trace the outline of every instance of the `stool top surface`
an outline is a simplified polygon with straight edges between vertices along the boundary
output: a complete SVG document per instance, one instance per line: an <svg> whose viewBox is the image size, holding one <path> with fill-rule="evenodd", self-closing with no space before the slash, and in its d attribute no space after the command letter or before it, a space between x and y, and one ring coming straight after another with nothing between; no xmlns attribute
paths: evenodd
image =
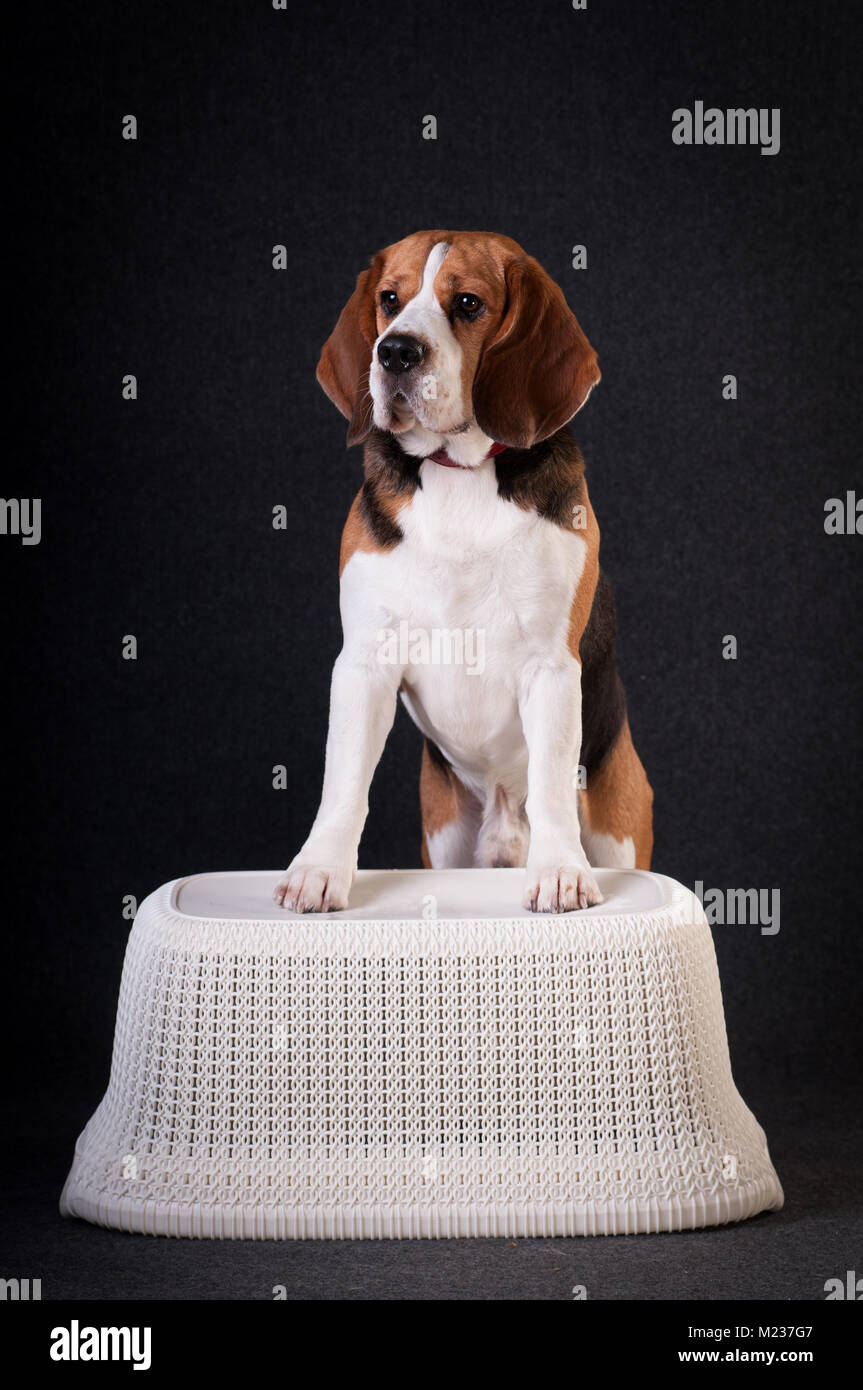
<svg viewBox="0 0 863 1390"><path fill-rule="evenodd" d="M393 870L359 870L353 886L348 910L324 914L297 914L285 911L272 901L272 892L281 875L278 870L203 873L176 881L172 907L177 913L193 918L240 921L341 920L402 921L432 917L445 920L505 919L538 920L521 903L524 869ZM596 869L595 874L605 902L592 908L564 915L569 919L612 916L646 912L668 905L674 881L662 875L638 870Z"/></svg>

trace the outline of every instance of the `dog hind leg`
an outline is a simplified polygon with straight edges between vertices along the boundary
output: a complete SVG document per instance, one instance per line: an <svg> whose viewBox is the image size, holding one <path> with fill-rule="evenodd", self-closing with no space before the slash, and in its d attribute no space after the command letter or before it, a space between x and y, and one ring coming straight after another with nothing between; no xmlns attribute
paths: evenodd
<svg viewBox="0 0 863 1390"><path fill-rule="evenodd" d="M649 869L653 845L652 814L653 793L633 744L628 722L625 721L616 740L597 769L588 775L587 788L580 793L579 811L583 846L592 867Z"/></svg>
<svg viewBox="0 0 863 1390"><path fill-rule="evenodd" d="M436 745L425 739L423 749L420 782L420 796L423 832L421 854L423 867L436 869L473 867L482 817L482 808L477 798L464 785Z"/></svg>

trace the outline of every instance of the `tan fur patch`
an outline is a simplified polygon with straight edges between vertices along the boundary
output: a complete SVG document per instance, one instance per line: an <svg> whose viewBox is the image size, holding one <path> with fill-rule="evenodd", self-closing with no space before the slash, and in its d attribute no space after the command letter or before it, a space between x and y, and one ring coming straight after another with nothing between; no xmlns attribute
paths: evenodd
<svg viewBox="0 0 863 1390"><path fill-rule="evenodd" d="M364 517L361 503L362 489L360 489L353 502L344 526L340 542L339 576L340 578L349 560L356 551L363 551L383 553L385 548L379 544L372 535Z"/></svg>
<svg viewBox="0 0 863 1390"><path fill-rule="evenodd" d="M430 867L428 852L428 838L464 815L478 811L478 803L473 795L462 783L451 768L434 761L429 752L428 743L424 740L420 776L420 795L423 835L422 848L422 862L425 867Z"/></svg>
<svg viewBox="0 0 863 1390"><path fill-rule="evenodd" d="M434 292L444 310L458 293L473 293L484 303L485 309L475 321L457 317L452 320L453 330L461 348L462 362L460 387L464 403L471 402L473 384L481 352L487 340L493 336L500 324L506 305L505 263L508 252L504 250L503 239L463 234L452 237L451 247L435 279Z"/></svg>
<svg viewBox="0 0 863 1390"><path fill-rule="evenodd" d="M635 848L637 869L649 869L653 844L652 815L653 793L632 741L629 725L626 720L616 740L605 759L589 781L588 787L579 794L589 830L613 836L619 843L631 837Z"/></svg>

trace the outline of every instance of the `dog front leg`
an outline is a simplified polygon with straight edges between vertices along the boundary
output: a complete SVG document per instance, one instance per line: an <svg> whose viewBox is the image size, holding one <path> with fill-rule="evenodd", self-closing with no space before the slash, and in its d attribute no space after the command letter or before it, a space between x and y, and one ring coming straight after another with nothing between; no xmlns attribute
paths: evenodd
<svg viewBox="0 0 863 1390"><path fill-rule="evenodd" d="M401 671L365 657L354 657L343 650L333 668L323 790L320 807L308 839L273 892L275 901L287 909L302 913L345 909L356 869L359 841L368 811L369 787L394 719Z"/></svg>
<svg viewBox="0 0 863 1390"><path fill-rule="evenodd" d="M523 672L519 692L520 713L528 751L528 792L526 804L530 835L523 903L532 911L564 912L603 901L582 845L579 827L576 774L582 739L581 700L581 668L573 657L558 663L532 662Z"/></svg>

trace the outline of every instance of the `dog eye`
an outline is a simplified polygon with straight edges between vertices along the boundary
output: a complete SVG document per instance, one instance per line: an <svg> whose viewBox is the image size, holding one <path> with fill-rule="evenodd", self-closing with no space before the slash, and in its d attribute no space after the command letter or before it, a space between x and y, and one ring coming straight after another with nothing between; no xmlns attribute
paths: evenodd
<svg viewBox="0 0 863 1390"><path fill-rule="evenodd" d="M483 307L483 303L476 295L468 293L456 294L453 307L460 316L470 320L475 319Z"/></svg>
<svg viewBox="0 0 863 1390"><path fill-rule="evenodd" d="M398 309L399 305L398 296L394 290L381 292L380 299L381 306L386 314L391 315Z"/></svg>

